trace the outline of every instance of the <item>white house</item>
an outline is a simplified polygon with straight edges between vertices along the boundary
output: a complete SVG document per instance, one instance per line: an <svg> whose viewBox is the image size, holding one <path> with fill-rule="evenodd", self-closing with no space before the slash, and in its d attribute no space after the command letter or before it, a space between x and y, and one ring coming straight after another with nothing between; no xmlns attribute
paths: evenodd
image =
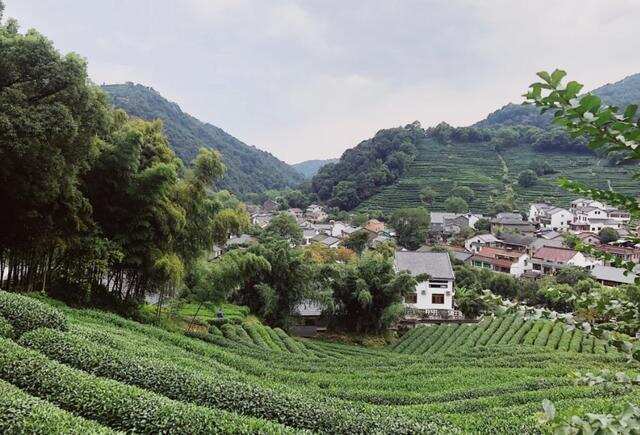
<svg viewBox="0 0 640 435"><path fill-rule="evenodd" d="M580 198L571 202L571 211L573 215L572 229L577 232L586 231L597 233L604 228L612 228L618 230L623 226L629 223L630 217L629 213L607 205L601 202L587 199Z"/></svg>
<svg viewBox="0 0 640 435"><path fill-rule="evenodd" d="M602 261L586 256L582 253L568 248L561 247L543 246L536 251L531 257L531 261L533 264L533 270L545 274L553 274L563 267L572 266L576 266L591 269L597 265L602 265Z"/></svg>
<svg viewBox="0 0 640 435"><path fill-rule="evenodd" d="M397 251L395 255L394 264L396 271L409 271L414 277L425 273L429 276L428 280L417 284L415 293L408 295L405 299L405 306L420 310L430 310L434 309L447 310L453 310L454 288L454 273L448 253Z"/></svg>
<svg viewBox="0 0 640 435"><path fill-rule="evenodd" d="M528 254L516 251L510 251L502 249L484 246L480 250L469 259L473 267L484 268L498 272L507 273L519 277L533 268L530 258Z"/></svg>
<svg viewBox="0 0 640 435"><path fill-rule="evenodd" d="M572 213L568 210L545 203L535 203L530 206L529 216L528 220L533 223L539 225L540 227L558 231L564 231L568 230L573 219Z"/></svg>
<svg viewBox="0 0 640 435"><path fill-rule="evenodd" d="M481 234L467 239L464 243L465 249L470 252L476 253L483 247L494 247L498 246L501 241L492 234Z"/></svg>

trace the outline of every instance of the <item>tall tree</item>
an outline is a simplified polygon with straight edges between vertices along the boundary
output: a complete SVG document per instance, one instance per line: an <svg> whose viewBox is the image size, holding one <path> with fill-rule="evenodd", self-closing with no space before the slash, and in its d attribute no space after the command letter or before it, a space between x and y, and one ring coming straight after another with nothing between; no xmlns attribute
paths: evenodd
<svg viewBox="0 0 640 435"><path fill-rule="evenodd" d="M395 229L397 239L399 244L411 250L418 249L426 240L430 223L430 216L426 208L403 208L396 211L392 214L390 221L391 226Z"/></svg>

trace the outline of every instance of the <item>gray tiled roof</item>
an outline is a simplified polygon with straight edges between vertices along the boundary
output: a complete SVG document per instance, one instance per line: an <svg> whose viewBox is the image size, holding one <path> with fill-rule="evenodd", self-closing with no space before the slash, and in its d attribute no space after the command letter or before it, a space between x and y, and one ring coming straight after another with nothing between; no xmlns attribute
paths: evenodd
<svg viewBox="0 0 640 435"><path fill-rule="evenodd" d="M625 270L621 268L618 268L609 266L595 265L590 274L595 278L599 280L628 284L633 284L636 277L636 273L629 273L626 275L624 274Z"/></svg>
<svg viewBox="0 0 640 435"><path fill-rule="evenodd" d="M395 254L395 264L396 270L401 271L405 270L409 271L412 275L427 274L432 278L439 279L454 279L454 274L449 255L448 253L438 252L419 252L397 251Z"/></svg>

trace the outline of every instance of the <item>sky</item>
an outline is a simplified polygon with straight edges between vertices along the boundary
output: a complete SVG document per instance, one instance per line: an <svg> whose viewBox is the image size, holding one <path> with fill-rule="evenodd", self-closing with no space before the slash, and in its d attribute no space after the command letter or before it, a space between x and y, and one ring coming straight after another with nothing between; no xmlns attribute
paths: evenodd
<svg viewBox="0 0 640 435"><path fill-rule="evenodd" d="M268 151L289 164L310 159L333 158L383 129L420 121L425 128L444 121L456 126L470 125L508 102L519 102L538 70L560 68L590 89L640 72L640 0L403 0L17 0L6 0L5 15L18 19L22 29L35 28L50 38L62 52L77 52L88 60L90 77L98 84L130 81L150 86L201 120L216 125L245 142Z"/></svg>

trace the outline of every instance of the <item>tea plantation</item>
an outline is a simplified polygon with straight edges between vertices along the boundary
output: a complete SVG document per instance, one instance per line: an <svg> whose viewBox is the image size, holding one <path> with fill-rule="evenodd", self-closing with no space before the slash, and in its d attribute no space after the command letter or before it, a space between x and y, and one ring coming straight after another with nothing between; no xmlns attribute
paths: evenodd
<svg viewBox="0 0 640 435"><path fill-rule="evenodd" d="M616 386L575 385L572 372L598 371L605 368L637 376L640 367L590 337L578 337L555 324L522 321L512 317L489 319L477 325L425 327L413 330L391 348L377 350L289 337L284 331L259 325L224 325L201 335L188 337L98 311L53 307L23 296L0 292L0 316L6 319L0 340L0 432L5 433L258 433L539 433L537 415L543 399L552 399L561 415L620 411L628 402L639 403L640 391Z"/></svg>
<svg viewBox="0 0 640 435"><path fill-rule="evenodd" d="M437 193L430 210L444 210L443 205L455 186L466 186L472 189L475 196L468 202L472 211L487 212L491 197L504 194L507 185L516 192L516 205L527 211L530 203L545 200L559 206L566 206L576 196L559 188L556 181L559 175L600 188L613 188L622 193L636 194L636 186L631 177L633 167L607 165L606 160L585 154L537 152L530 146L524 145L508 149L498 154L490 143L443 143L432 137L427 137L417 144L417 157L409 166L405 174L394 184L386 187L357 207L359 211L377 211L390 212L398 208L421 206L420 191L426 186L432 187ZM541 176L533 186L525 188L518 185L517 180L520 173L529 168L533 162L547 162L557 173Z"/></svg>

